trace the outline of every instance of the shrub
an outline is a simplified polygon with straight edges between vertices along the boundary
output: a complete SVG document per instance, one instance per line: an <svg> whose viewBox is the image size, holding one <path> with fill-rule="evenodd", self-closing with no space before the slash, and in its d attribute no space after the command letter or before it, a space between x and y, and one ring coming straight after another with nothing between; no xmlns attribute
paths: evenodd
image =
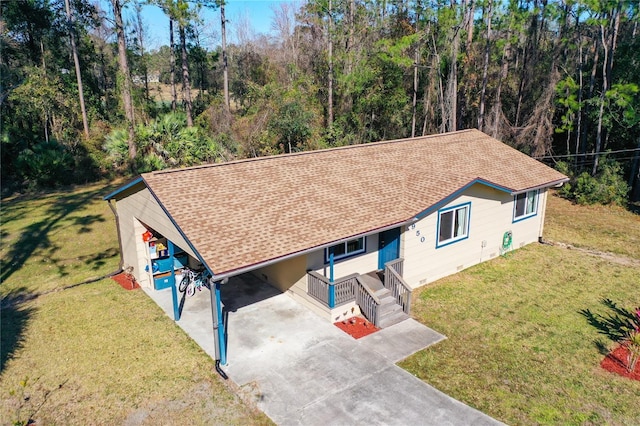
<svg viewBox="0 0 640 426"><path fill-rule="evenodd" d="M170 113L159 117L148 125L137 125L136 130L135 141L137 148L136 168L138 172L144 172L162 169L168 167L189 166L214 161L220 157L219 143L205 135L200 127L186 127L186 116L182 113ZM107 136L104 148L114 168L121 168L128 163L128 133L126 129L116 129Z"/></svg>
<svg viewBox="0 0 640 426"><path fill-rule="evenodd" d="M125 165L128 159L128 133L127 129L123 128L121 129L115 129L105 137L105 143L104 148L113 166L117 169Z"/></svg>
<svg viewBox="0 0 640 426"><path fill-rule="evenodd" d="M583 172L577 175L573 169L566 163L560 161L556 166L557 169L570 177L570 181L560 189L559 194L565 198L573 200L579 204L614 204L623 205L627 204L629 188L623 177L623 172L621 166L614 160L606 157L602 157L598 172L595 176L591 176L588 172Z"/></svg>
<svg viewBox="0 0 640 426"><path fill-rule="evenodd" d="M53 187L57 184L67 184L71 182L73 175L74 158L67 148L53 140L48 142L41 142L30 148L25 149L18 154L16 161L19 175L26 181L29 186Z"/></svg>

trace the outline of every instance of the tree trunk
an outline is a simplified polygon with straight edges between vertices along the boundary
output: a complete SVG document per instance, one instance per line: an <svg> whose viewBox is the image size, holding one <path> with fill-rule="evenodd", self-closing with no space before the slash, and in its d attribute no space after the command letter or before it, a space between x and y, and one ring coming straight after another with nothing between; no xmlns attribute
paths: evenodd
<svg viewBox="0 0 640 426"><path fill-rule="evenodd" d="M416 124L417 104L418 82L418 69L419 53L419 49L417 45L416 47L414 57L414 64L413 69L414 67L413 80L413 89L412 112L412 125L411 138L415 137Z"/></svg>
<svg viewBox="0 0 640 426"><path fill-rule="evenodd" d="M133 105L131 95L131 84L127 57L124 27L122 16L122 9L120 0L111 0L113 8L118 48L118 60L122 81L122 91L123 103L128 127L129 139L128 137L129 158L134 169L133 161L137 155L137 149L135 144L134 115Z"/></svg>
<svg viewBox="0 0 640 426"><path fill-rule="evenodd" d="M576 133L575 155L574 166L578 171L579 156L580 152L580 143L582 132L583 109L582 105L583 101L583 57L582 34L579 32L578 37L578 105Z"/></svg>
<svg viewBox="0 0 640 426"><path fill-rule="evenodd" d="M332 23L333 19L332 14L332 0L329 0L328 7L328 52L328 112L327 123L330 128L333 122L333 46L332 37L333 39L332 30L333 32Z"/></svg>
<svg viewBox="0 0 640 426"><path fill-rule="evenodd" d="M49 144L49 115L46 106L43 110L43 118L45 141ZM43 75L46 83L48 84L48 80L47 73L45 55L44 48L44 44L41 38L40 43L41 55ZM0 64L4 63L0 54Z"/></svg>
<svg viewBox="0 0 640 426"><path fill-rule="evenodd" d="M602 41L604 56L602 69L603 77L602 91L600 95L600 102L594 160L592 171L592 176L596 174L598 169L600 153L603 146L602 140L603 136L604 103L606 92L610 89L612 78L613 57L615 52L620 19L620 14L616 6L612 11L610 18L609 31L605 31L604 25L600 24L601 43Z"/></svg>
<svg viewBox="0 0 640 426"><path fill-rule="evenodd" d="M457 90L458 86L457 79L457 59L459 48L459 40L460 38L459 31L456 27L451 46L451 61L447 86L447 93L446 97L447 109L447 131L457 131Z"/></svg>
<svg viewBox="0 0 640 426"><path fill-rule="evenodd" d="M226 22L224 1L220 2L221 20L222 51L223 73L223 87L224 95L225 111L228 118L230 115L230 97L229 92L228 69L228 62L226 48Z"/></svg>
<svg viewBox="0 0 640 426"><path fill-rule="evenodd" d="M150 98L149 84L148 77L148 69L145 54L144 31L144 27L142 17L141 9L142 7L140 3L135 3L136 17L136 29L138 40L140 47L140 52L142 65L143 77L145 89L145 100L148 102Z"/></svg>
<svg viewBox="0 0 640 426"><path fill-rule="evenodd" d="M640 136L638 139L637 148L633 159L629 181L629 187L631 188L630 201L634 202L636 201L640 201Z"/></svg>
<svg viewBox="0 0 640 426"><path fill-rule="evenodd" d="M181 48L182 75L183 81L182 88L183 86L183 99L185 107L188 128L193 126L191 90L186 43L186 37L184 24L180 22L179 25L179 33Z"/></svg>
<svg viewBox="0 0 640 426"><path fill-rule="evenodd" d="M175 62L176 64L175 56L175 52L174 31L173 27L174 21L170 16L169 21L170 43L170 79L172 99L172 111L175 112L177 108L177 96L175 68Z"/></svg>
<svg viewBox="0 0 640 426"><path fill-rule="evenodd" d="M418 68L420 48L420 43L418 42L415 47L414 57L413 72L413 88L412 111L412 123L411 138L415 137L416 123L417 117L417 97L419 84L418 77ZM415 24L415 30L418 34L418 27L420 19L420 14L421 10L417 9L416 11Z"/></svg>
<svg viewBox="0 0 640 426"><path fill-rule="evenodd" d="M485 117L485 107L486 93L488 74L488 70L490 54L491 20L492 20L492 1L489 0L484 10L486 15L486 40L484 52L483 71L479 111L478 122L478 129L483 132Z"/></svg>
<svg viewBox="0 0 640 426"><path fill-rule="evenodd" d="M65 6L67 17L67 25L70 39L70 43L74 62L78 88L79 100L82 118L85 137L89 138L89 129L87 113L86 111L84 98L81 71L75 37L75 27L74 18L70 6L69 0L65 0Z"/></svg>
<svg viewBox="0 0 640 426"><path fill-rule="evenodd" d="M500 133L500 128L504 120L504 114L502 108L502 100L501 96L502 92L502 83L507 80L509 65L509 52L511 48L511 44L507 42L504 47L501 62L501 71L499 76L496 90L495 101L492 107L490 122L492 129L492 136L498 139L502 139L502 135ZM507 39L510 37L510 31L509 29Z"/></svg>

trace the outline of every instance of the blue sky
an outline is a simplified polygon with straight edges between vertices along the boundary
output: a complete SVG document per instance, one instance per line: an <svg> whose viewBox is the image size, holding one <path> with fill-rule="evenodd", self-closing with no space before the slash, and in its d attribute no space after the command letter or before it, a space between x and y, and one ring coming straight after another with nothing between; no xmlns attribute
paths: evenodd
<svg viewBox="0 0 640 426"><path fill-rule="evenodd" d="M280 3L302 4L302 0L226 0L225 12L228 23L227 43L234 42L234 26L240 22L243 16L248 20L253 33L270 34L274 7L278 7ZM153 49L168 43L168 19L157 6L143 6L143 18L148 34L149 47ZM210 35L205 42L205 47L212 47L219 43L220 23L220 11L205 10L202 14L205 24L205 35ZM125 9L123 19L132 21L134 17L134 8L130 6ZM112 11L108 0L100 0L101 6L110 16Z"/></svg>

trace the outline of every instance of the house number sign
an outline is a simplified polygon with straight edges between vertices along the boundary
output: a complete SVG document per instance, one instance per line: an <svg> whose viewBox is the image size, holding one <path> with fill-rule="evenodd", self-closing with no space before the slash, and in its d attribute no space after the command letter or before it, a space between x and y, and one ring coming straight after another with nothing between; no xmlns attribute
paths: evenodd
<svg viewBox="0 0 640 426"><path fill-rule="evenodd" d="M424 243L426 239L425 240L425 236L421 236L421 231L418 229L416 229L416 224L414 223L412 224L407 226L407 230L410 231L416 230L415 231L415 236L418 237L421 243Z"/></svg>

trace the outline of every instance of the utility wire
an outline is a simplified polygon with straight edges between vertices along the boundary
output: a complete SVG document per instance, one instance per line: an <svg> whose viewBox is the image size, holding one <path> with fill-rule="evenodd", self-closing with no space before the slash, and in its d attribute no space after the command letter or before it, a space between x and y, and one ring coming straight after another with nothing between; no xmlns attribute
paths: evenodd
<svg viewBox="0 0 640 426"><path fill-rule="evenodd" d="M556 155L552 155L537 157L532 157L539 160L544 159L555 159L559 158L580 157L592 156L597 155L594 153L584 153L580 154L574 154ZM640 148L634 148L632 149L628 149L612 151L604 151L599 153L599 155L605 156L610 154L630 152L640 152Z"/></svg>

